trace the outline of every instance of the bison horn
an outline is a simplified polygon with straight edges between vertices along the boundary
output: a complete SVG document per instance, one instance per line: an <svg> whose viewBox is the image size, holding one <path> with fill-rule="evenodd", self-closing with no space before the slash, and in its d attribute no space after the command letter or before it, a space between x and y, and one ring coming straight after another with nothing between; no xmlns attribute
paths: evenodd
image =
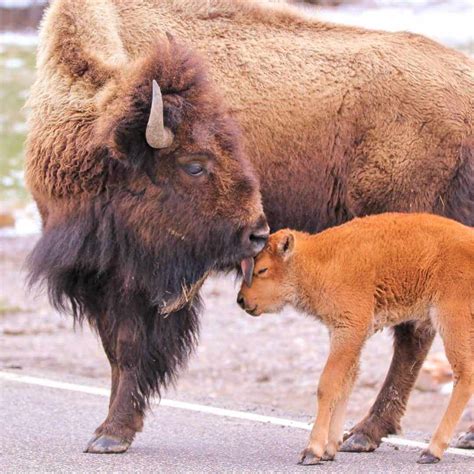
<svg viewBox="0 0 474 474"><path fill-rule="evenodd" d="M152 148L159 149L169 147L173 141L173 135L172 131L164 126L163 105L163 101L160 87L154 79L153 81L152 86L152 101L149 119L146 130L146 141Z"/></svg>

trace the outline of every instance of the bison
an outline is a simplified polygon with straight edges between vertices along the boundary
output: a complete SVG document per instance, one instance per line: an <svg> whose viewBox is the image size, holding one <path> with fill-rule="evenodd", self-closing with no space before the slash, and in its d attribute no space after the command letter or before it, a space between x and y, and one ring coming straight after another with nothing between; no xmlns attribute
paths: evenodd
<svg viewBox="0 0 474 474"><path fill-rule="evenodd" d="M285 226L313 233L362 215L392 211L429 212L448 216L468 225L474 225L473 131L474 71L472 59L416 34L382 32L331 24L306 17L290 7L226 0L191 1L177 0L107 0L88 2L55 0L42 23L38 60L38 74L29 99L31 115L25 176L43 219L43 233L30 257L31 282L46 281L52 303L61 310L70 309L78 321L85 319L98 331L111 366L112 384L109 413L85 450L89 452L124 452L141 428L149 397L173 380L195 346L198 331L199 287L209 271L233 268L238 261L254 255L264 245L268 232L261 205L272 231ZM410 390L435 334L432 329L407 322L394 328L394 357L384 385L368 416L353 428L343 450L374 450L386 434L398 432ZM472 447L474 434L467 434L463 442Z"/></svg>

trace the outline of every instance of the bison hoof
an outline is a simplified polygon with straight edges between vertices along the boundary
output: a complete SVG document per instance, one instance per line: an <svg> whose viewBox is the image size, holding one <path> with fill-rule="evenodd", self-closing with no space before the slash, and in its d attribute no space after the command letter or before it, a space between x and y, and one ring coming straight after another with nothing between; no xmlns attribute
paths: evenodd
<svg viewBox="0 0 474 474"><path fill-rule="evenodd" d="M423 451L418 460L417 463L422 464L434 464L439 462L440 458L437 457L427 450Z"/></svg>
<svg viewBox="0 0 474 474"><path fill-rule="evenodd" d="M472 431L468 431L459 437L457 441L455 446L458 448L469 449L474 449L474 432Z"/></svg>
<svg viewBox="0 0 474 474"><path fill-rule="evenodd" d="M367 435L360 433L354 433L347 438L343 443L339 450L345 452L371 452L375 450L378 446L378 444L371 440Z"/></svg>
<svg viewBox="0 0 474 474"><path fill-rule="evenodd" d="M116 454L125 452L129 447L131 443L123 439L108 435L100 435L100 436L92 438L87 445L84 451L85 453L106 454Z"/></svg>

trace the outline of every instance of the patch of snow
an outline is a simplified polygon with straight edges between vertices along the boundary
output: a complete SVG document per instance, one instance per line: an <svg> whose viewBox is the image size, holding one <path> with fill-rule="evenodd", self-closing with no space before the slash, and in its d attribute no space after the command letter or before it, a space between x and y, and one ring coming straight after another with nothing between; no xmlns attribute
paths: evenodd
<svg viewBox="0 0 474 474"><path fill-rule="evenodd" d="M466 44L474 41L474 0L464 0L453 2L441 2L431 3L424 0L413 2L392 2L388 1L377 2L381 5L374 8L357 5L347 5L334 8L314 8L314 15L323 20L373 29L391 31L408 31L424 35L450 46L456 46Z"/></svg>
<svg viewBox="0 0 474 474"><path fill-rule="evenodd" d="M444 395L449 395L452 393L453 389L453 382L448 382L450 383L443 384L440 390L440 393Z"/></svg>
<svg viewBox="0 0 474 474"><path fill-rule="evenodd" d="M24 182L24 170L12 170L10 174L13 178L19 181Z"/></svg>
<svg viewBox="0 0 474 474"><path fill-rule="evenodd" d="M13 212L15 220L15 223L14 227L8 227L0 229L0 236L34 235L41 232L41 220L36 205L33 203L29 203L28 205L20 209L18 209Z"/></svg>
<svg viewBox="0 0 474 474"><path fill-rule="evenodd" d="M0 45L30 46L36 46L38 43L38 35L34 33L24 33L4 32L0 32Z"/></svg>
<svg viewBox="0 0 474 474"><path fill-rule="evenodd" d="M12 131L15 133L24 134L27 132L28 128L26 123L24 122L16 122L13 124Z"/></svg>
<svg viewBox="0 0 474 474"><path fill-rule="evenodd" d="M38 6L46 4L48 0L0 0L0 7L5 8L25 8L33 6Z"/></svg>
<svg viewBox="0 0 474 474"><path fill-rule="evenodd" d="M6 68L11 69L17 69L23 66L24 62L22 59L18 58L9 58L5 60L3 64Z"/></svg>
<svg viewBox="0 0 474 474"><path fill-rule="evenodd" d="M1 180L1 182L3 185L8 187L13 186L15 181L13 177L9 176L4 176Z"/></svg>

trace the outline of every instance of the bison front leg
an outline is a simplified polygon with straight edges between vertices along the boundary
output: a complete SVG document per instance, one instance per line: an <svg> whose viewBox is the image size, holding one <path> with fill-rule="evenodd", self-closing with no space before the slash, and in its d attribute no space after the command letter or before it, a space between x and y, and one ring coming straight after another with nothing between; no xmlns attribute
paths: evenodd
<svg viewBox="0 0 474 474"><path fill-rule="evenodd" d="M156 307L148 303L146 295L138 294L134 297L128 298L128 304L117 305L113 317L96 323L106 353L111 364L112 378L112 385L108 416L97 429L93 438L84 451L91 453L120 453L126 451L132 442L136 433L142 429L146 409L150 398L154 395L160 395L160 391L169 383L175 380L178 372L186 363L196 344L199 326L197 309L198 298L184 308L165 317L158 313Z"/></svg>
<svg viewBox="0 0 474 474"><path fill-rule="evenodd" d="M105 421L97 428L94 436L87 446L84 452L95 453L121 453L126 451L132 442L136 432L142 429L144 416L143 408L139 408L135 402L139 398L136 365L139 360L139 351L141 339L133 320L120 322L115 335L110 325L103 322L98 324L99 333L106 353L111 366L111 392L108 415Z"/></svg>
<svg viewBox="0 0 474 474"><path fill-rule="evenodd" d="M399 432L400 428L400 421L405 411L408 399L421 367L431 346L435 334L430 325L417 326L407 323L396 326L394 330L394 353L390 368L382 388L368 414L363 420L353 427L339 450L349 452L366 452L375 450L380 444L382 437Z"/></svg>

